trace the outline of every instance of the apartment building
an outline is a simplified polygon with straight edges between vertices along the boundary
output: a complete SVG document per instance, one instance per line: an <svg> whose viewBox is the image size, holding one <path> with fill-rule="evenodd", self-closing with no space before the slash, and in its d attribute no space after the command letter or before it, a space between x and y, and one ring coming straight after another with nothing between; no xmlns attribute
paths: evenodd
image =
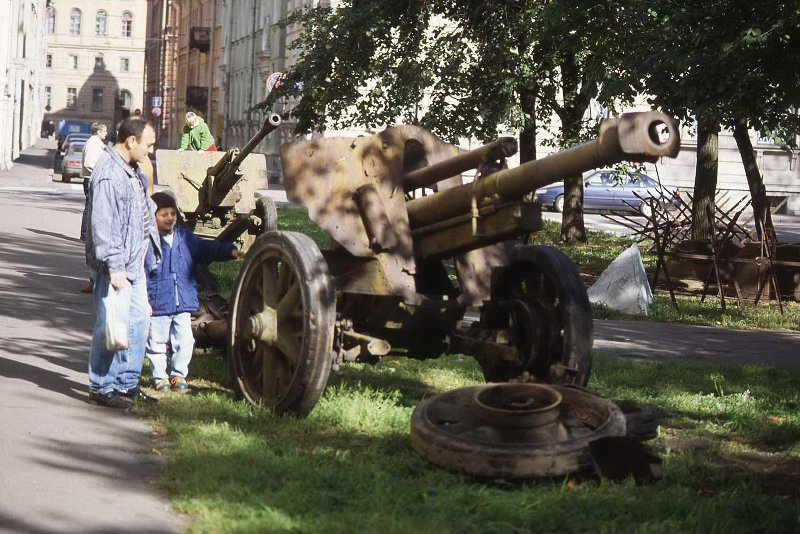
<svg viewBox="0 0 800 534"><path fill-rule="evenodd" d="M175 136L180 132L181 123L177 115L177 94L176 89L178 54L178 25L180 20L181 2L171 0L147 0L147 22L145 56L145 88L143 108L144 113L155 126L157 134L157 146L161 148L173 148Z"/></svg>
<svg viewBox="0 0 800 534"><path fill-rule="evenodd" d="M0 122L5 125L0 130L0 170L7 170L13 166L13 160L19 157L21 151L34 144L40 135L44 103L43 74L45 62L44 34L45 30L45 0L12 0L0 2L0 93Z"/></svg>
<svg viewBox="0 0 800 534"><path fill-rule="evenodd" d="M56 124L63 119L105 123L111 127L143 106L143 100L147 11L146 0L52 0L47 10L45 23L47 42L45 77L46 120Z"/></svg>

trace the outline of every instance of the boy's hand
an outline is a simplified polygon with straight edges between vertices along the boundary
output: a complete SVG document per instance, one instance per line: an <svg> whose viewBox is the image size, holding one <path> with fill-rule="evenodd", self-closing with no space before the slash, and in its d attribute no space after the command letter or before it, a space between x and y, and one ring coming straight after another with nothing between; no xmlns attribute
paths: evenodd
<svg viewBox="0 0 800 534"><path fill-rule="evenodd" d="M118 290L124 287L125 281L126 283L127 276L125 271L110 273L110 282L111 286Z"/></svg>
<svg viewBox="0 0 800 534"><path fill-rule="evenodd" d="M237 259L243 258L244 254L241 250L237 249L233 249L232 253L231 254L232 258Z"/></svg>

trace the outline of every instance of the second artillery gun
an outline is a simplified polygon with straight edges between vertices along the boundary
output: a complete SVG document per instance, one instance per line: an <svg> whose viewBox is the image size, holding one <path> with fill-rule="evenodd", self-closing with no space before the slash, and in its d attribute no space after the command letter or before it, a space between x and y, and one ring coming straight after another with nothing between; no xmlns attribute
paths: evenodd
<svg viewBox="0 0 800 534"><path fill-rule="evenodd" d="M586 385L591 365L592 319L586 289L574 264L559 250L545 246L516 246L510 239L541 229L540 205L522 200L534 190L594 168L623 161L652 162L663 156L674 157L680 147L675 122L661 112L629 113L602 123L597 139L509 170L504 159L516 152L516 140L507 137L467 153L414 126L392 126L374 137L312 139L282 146L281 155L287 198L307 207L310 218L331 235L331 248L322 252L309 237L296 232L270 231L257 238L246 257L231 296L226 347L236 387L248 401L276 410L308 414L325 388L331 369L351 361L374 361L400 348L415 357L435 356L445 351L471 354L479 361L487 381L505 381L523 375L542 383ZM462 173L478 168L478 177L470 183L462 183ZM434 193L414 199L414 191L433 188Z"/></svg>
<svg viewBox="0 0 800 534"><path fill-rule="evenodd" d="M268 189L267 165L265 155L253 152L262 140L281 125L280 115L270 114L265 120L261 128L242 149L234 148L225 152L207 151L158 150L156 156L159 186L165 187L172 192L188 226L197 234L209 238L235 242L245 251L257 236L266 231L276 229L277 214L273 203L267 196L259 196L259 192Z"/></svg>

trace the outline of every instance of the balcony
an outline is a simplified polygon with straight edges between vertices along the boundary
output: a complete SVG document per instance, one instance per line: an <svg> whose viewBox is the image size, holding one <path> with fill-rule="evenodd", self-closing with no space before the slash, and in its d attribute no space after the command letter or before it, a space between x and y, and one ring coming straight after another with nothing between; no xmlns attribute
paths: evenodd
<svg viewBox="0 0 800 534"><path fill-rule="evenodd" d="M208 88L201 86L188 86L185 100L187 108L191 107L197 110L203 110L207 109L208 95Z"/></svg>
<svg viewBox="0 0 800 534"><path fill-rule="evenodd" d="M189 48L193 48L201 52L205 53L209 52L211 44L211 27L192 27L190 31Z"/></svg>

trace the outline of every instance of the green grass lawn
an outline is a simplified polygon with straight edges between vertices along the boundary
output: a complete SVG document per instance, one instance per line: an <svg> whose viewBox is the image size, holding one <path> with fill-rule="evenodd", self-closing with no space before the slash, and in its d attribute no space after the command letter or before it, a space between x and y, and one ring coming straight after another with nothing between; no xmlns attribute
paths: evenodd
<svg viewBox="0 0 800 534"><path fill-rule="evenodd" d="M515 484L479 480L436 468L412 450L409 436L410 414L419 401L438 393L483 382L479 367L471 357L450 354L431 361L389 356L376 365L350 364L333 375L318 405L306 419L274 415L234 398L226 364L219 350L197 351L192 362L189 395L166 394L158 405L139 408L153 427L159 443L152 452L167 458L167 466L158 483L173 495L175 508L190 516L192 532L565 532L800 532L800 374L767 367L665 363L637 363L623 358L595 357L589 386L615 402L652 409L661 419L660 435L649 443L664 461L665 478L650 486L636 486L632 480L612 482L574 476ZM566 249L569 255L598 274L628 242L603 236L588 244ZM309 225L302 210L282 208L278 215L282 229L303 228L324 246L326 234ZM685 307L682 321L708 325L726 320L711 309L712 303ZM230 288L239 266L236 261L214 267L224 286ZM761 327L755 315L731 320L730 326ZM651 317L675 321L662 298ZM775 316L760 315L768 327L775 327ZM534 239L545 243L551 227Z"/></svg>
<svg viewBox="0 0 800 534"><path fill-rule="evenodd" d="M800 529L800 375L759 366L719 366L633 363L619 358L597 357L589 385L612 400L654 409L663 420L659 435L651 444L664 461L665 479L651 486L637 486L631 481L616 483L571 477L516 484L489 483L445 471L427 463L410 447L409 426L411 411L421 400L433 394L482 382L479 368L471 358L453 355L423 362L407 358L389 358L374 366L354 364L334 374L319 404L307 419L273 415L232 398L225 363L217 354L199 352L192 363L192 395L169 395L154 407L142 408L159 434L168 438L162 451L169 461L159 482L174 495L174 506L191 517L194 532L515 532L531 531L614 532L791 532Z"/></svg>

